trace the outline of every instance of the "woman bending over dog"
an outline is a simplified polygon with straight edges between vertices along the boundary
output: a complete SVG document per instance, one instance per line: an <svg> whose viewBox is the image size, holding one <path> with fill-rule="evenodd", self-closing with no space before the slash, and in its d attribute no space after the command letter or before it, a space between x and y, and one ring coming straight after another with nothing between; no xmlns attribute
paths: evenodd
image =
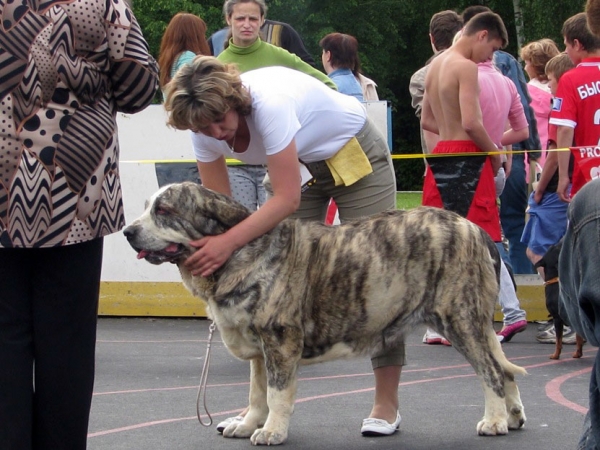
<svg viewBox="0 0 600 450"><path fill-rule="evenodd" d="M223 235L205 237L191 244L199 249L185 262L193 274L206 277L215 272L237 249L270 230L287 217L324 221L330 198L337 203L341 222L395 208L395 177L387 141L367 117L365 109L357 99L338 93L309 75L285 67L267 67L240 74L234 65L224 63L212 57L196 57L192 63L182 68L165 88L166 98L165 107L169 113L169 124L177 129L194 131L193 145L203 186L231 196L226 161L227 156L249 164L263 164L267 166L271 195L262 207ZM361 432L365 435L391 435L399 428L398 392L401 368L405 361L403 344L372 360L376 382L375 401L369 417L363 421Z"/></svg>

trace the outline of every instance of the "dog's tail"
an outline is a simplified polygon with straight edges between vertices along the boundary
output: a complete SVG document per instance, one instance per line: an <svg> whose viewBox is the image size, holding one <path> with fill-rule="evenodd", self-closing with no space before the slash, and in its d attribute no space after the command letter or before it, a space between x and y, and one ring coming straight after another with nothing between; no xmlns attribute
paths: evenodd
<svg viewBox="0 0 600 450"><path fill-rule="evenodd" d="M493 354L505 373L506 374L514 376L517 375L528 375L526 369L515 364L510 362L506 357L503 351L501 344L499 343L495 334L488 337L492 346Z"/></svg>

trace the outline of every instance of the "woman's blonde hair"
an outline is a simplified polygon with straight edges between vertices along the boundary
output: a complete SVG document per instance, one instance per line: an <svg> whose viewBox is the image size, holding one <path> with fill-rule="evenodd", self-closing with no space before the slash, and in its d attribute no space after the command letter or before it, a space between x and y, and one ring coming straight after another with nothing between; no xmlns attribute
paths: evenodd
<svg viewBox="0 0 600 450"><path fill-rule="evenodd" d="M232 109L236 111L241 115L248 115L251 110L251 95L242 84L240 74L235 65L231 64L226 64L211 56L197 56L191 63L181 68L165 88L166 99L164 105L166 110L170 113L167 124L177 129L183 130L190 129L196 131L205 128L212 123L222 120L227 112Z"/></svg>
<svg viewBox="0 0 600 450"><path fill-rule="evenodd" d="M529 61L536 74L536 78L540 81L547 81L547 77L545 72L545 68L548 61L559 54L560 52L557 46L553 40L547 38L536 41L527 44L521 49L520 56L524 61Z"/></svg>

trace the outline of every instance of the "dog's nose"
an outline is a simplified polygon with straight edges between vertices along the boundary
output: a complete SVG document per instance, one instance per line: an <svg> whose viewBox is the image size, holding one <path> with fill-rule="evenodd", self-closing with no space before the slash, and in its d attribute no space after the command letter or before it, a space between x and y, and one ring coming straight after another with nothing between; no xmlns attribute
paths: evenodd
<svg viewBox="0 0 600 450"><path fill-rule="evenodd" d="M126 227L123 231L123 233L127 239L129 239L133 237L135 233L135 230L132 228L134 227L128 226L130 227Z"/></svg>

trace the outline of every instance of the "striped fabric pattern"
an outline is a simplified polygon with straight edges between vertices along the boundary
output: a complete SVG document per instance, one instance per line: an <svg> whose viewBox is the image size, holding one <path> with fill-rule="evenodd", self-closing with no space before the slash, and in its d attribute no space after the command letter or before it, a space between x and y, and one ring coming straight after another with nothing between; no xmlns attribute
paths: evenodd
<svg viewBox="0 0 600 450"><path fill-rule="evenodd" d="M134 113L143 109L152 101L157 87L158 66L151 56L136 19L122 0L0 0L0 124L0 248L25 247L49 247L79 243L115 232L124 226L124 218L118 162L119 149L116 122L116 112Z"/></svg>

